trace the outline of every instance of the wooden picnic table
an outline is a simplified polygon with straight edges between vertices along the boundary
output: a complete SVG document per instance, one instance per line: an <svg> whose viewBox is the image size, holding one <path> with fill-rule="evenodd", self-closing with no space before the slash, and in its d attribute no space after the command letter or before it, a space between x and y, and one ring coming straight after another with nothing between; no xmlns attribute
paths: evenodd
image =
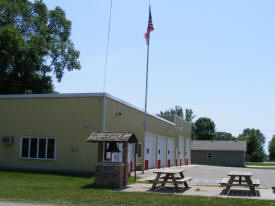
<svg viewBox="0 0 275 206"><path fill-rule="evenodd" d="M228 173L228 177L222 179L220 182L221 185L226 185L225 192L227 194L232 186L248 186L253 195L256 195L255 186L259 186L260 185L260 181L257 179L252 179L252 174L251 172L239 171L231 171Z"/></svg>
<svg viewBox="0 0 275 206"><path fill-rule="evenodd" d="M161 186L165 186L167 182L168 183L173 183L173 184L177 190L179 188L178 185L183 183L186 188L188 187L187 181L191 180L193 178L191 177L184 177L184 174L183 174L185 170L180 168L164 168L166 169L162 169L154 171L153 173L157 174L155 178L153 179L147 179L147 181L152 182L153 182L152 189L155 189L158 183L161 183ZM161 176L162 175L164 176Z"/></svg>

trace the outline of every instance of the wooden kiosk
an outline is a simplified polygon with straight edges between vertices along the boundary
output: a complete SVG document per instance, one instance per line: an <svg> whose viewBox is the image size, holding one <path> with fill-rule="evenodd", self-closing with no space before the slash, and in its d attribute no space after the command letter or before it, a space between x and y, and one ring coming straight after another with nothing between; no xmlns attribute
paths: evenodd
<svg viewBox="0 0 275 206"><path fill-rule="evenodd" d="M138 143L137 138L134 133L128 132L117 133L113 132L94 132L87 138L87 142L98 143L98 160L95 166L95 183L97 186L108 187L122 187L127 185L128 181L128 144ZM109 152L121 152L117 147L117 143L123 143L122 156L122 162L118 162L106 161L104 157L106 149ZM105 146L108 145L108 148Z"/></svg>

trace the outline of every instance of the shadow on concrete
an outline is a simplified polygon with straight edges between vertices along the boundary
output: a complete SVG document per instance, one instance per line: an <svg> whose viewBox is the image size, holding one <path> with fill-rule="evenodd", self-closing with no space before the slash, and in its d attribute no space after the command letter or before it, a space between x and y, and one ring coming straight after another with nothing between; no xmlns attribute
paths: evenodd
<svg viewBox="0 0 275 206"><path fill-rule="evenodd" d="M174 186L168 187L170 186L161 186L157 187L154 189L147 190L147 191L152 192L168 193L183 193L189 190L191 188L189 187L179 187L177 190Z"/></svg>
<svg viewBox="0 0 275 206"><path fill-rule="evenodd" d="M256 195L255 195L249 190L234 189L230 189L230 190L226 195L226 191L224 188L220 193L220 195L224 196L237 197L260 197L260 191L258 190L256 190Z"/></svg>

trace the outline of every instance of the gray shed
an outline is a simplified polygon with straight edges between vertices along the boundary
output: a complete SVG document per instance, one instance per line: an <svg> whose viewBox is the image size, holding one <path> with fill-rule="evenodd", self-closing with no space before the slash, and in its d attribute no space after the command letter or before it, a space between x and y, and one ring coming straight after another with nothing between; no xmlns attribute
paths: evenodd
<svg viewBox="0 0 275 206"><path fill-rule="evenodd" d="M195 164L213 165L220 166L234 166L241 167L245 166L246 141L203 141L199 140L201 141L192 141L191 146L191 155L192 163Z"/></svg>

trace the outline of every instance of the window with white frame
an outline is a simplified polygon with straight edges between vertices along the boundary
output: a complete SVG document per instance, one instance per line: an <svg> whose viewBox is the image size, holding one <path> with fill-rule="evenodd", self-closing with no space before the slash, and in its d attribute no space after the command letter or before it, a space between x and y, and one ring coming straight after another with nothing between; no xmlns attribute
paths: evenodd
<svg viewBox="0 0 275 206"><path fill-rule="evenodd" d="M213 152L207 152L207 158L209 159L213 159Z"/></svg>
<svg viewBox="0 0 275 206"><path fill-rule="evenodd" d="M28 137L25 136L21 137L20 153L20 157L26 159L36 159L53 160L55 159L55 155L56 143L55 137Z"/></svg>

